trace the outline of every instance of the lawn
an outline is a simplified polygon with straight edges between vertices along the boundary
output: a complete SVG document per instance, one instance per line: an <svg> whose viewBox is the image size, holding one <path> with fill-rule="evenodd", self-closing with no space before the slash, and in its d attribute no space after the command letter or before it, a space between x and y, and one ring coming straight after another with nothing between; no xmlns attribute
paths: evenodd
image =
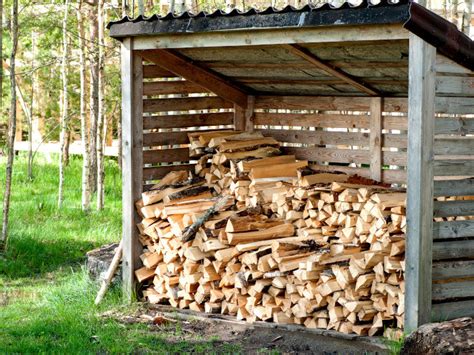
<svg viewBox="0 0 474 355"><path fill-rule="evenodd" d="M89 279L83 267L87 251L103 244L119 240L121 225L121 181L116 162L109 159L106 163L106 208L100 212L83 213L80 208L81 188L81 159L73 157L66 171L65 197L64 208L57 210L57 187L58 181L57 164L39 156L35 161L34 178L31 182L26 176L26 160L21 156L16 159L14 170L10 220L10 234L8 252L0 257L0 353L63 352L71 353L96 352L154 352L161 353L208 352L214 348L213 338L181 338L179 323L150 332L150 326L145 324L125 325L113 319L100 317L101 313L107 310L123 308L119 290L113 288L99 308L92 304L99 286ZM0 196L3 196L5 173L5 159L0 157ZM128 306L125 311L131 312L135 306ZM229 351L239 350L233 346Z"/></svg>

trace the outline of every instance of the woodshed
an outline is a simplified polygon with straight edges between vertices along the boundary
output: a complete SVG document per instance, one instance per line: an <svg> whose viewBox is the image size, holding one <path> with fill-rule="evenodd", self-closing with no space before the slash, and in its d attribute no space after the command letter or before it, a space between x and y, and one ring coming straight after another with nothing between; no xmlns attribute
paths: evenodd
<svg viewBox="0 0 474 355"><path fill-rule="evenodd" d="M364 1L358 7L345 4L338 8L328 6L296 8L222 12L127 18L109 24L110 36L121 42L123 165L123 269L124 293L131 299L136 287L134 272L140 265L141 246L136 225L141 220L135 211L135 203L150 186L171 171L192 170L197 161L189 156L188 133L200 130L234 129L241 131L259 131L281 143L282 151L313 163L319 170L340 171L407 188L407 229L405 279L405 328L411 330L426 322L464 316L474 316L474 219L474 199L445 199L446 196L474 196L474 43L453 25L418 4L405 1L394 3L383 0L373 5Z"/></svg>

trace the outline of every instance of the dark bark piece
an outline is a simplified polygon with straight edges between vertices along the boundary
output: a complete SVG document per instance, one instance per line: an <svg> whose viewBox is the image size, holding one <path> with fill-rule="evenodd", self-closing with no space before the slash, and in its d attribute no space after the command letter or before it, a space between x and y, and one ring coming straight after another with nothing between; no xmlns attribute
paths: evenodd
<svg viewBox="0 0 474 355"><path fill-rule="evenodd" d="M474 353L474 318L466 317L445 322L426 324L419 328L405 339L401 353L404 354L423 354L428 355L433 354L469 354Z"/></svg>

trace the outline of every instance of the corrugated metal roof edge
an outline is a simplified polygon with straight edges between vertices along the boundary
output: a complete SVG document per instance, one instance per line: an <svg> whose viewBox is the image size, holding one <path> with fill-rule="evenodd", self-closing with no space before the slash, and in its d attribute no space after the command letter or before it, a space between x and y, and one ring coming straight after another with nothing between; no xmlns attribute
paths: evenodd
<svg viewBox="0 0 474 355"><path fill-rule="evenodd" d="M346 1L339 6L335 6L328 3L314 5L312 4L307 4L300 8L289 5L281 9L278 9L274 7L269 7L263 10L252 8L246 11L242 11L235 9L229 12L218 9L211 13L204 12L204 11L194 14L192 12L186 11L180 14L169 13L164 16L162 16L155 14L149 17L147 17L140 15L134 18L127 16L124 17L119 20L109 22L107 25L108 30L115 25L126 23L162 21L179 20L188 19L226 17L261 15L292 13L335 10L354 9L376 8L389 6L404 5L409 4L411 0L390 1L392 0L382 0L377 3L373 3L369 0L362 0L360 4L352 4Z"/></svg>

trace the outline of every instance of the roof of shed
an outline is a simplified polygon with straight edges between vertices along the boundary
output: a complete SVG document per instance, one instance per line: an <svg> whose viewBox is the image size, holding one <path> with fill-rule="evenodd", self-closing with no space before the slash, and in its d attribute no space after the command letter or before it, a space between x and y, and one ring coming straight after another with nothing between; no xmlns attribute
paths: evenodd
<svg viewBox="0 0 474 355"><path fill-rule="evenodd" d="M318 7L307 5L299 9L289 6L279 10L271 8L261 11L253 9L246 12L235 10L229 13L218 11L210 14L202 12L194 15L188 12L178 15L154 16L146 18L140 16L134 19L125 17L118 21L109 23L110 35L116 38L143 36L163 36L180 34L237 31L244 30L305 28L343 26L373 25L398 25L403 26L437 48L439 52L470 70L474 70L474 45L472 40L461 32L451 23L421 6L408 0L402 0L396 3L386 0L374 5L365 0L355 7L347 2L337 8L328 4ZM250 93L291 95L366 95L354 86L327 73L280 45L258 46L253 45L233 47L224 48L178 48L175 52L197 65L228 79ZM299 48L383 95L390 96L406 96L408 91L408 39L393 39L364 42L304 43Z"/></svg>

